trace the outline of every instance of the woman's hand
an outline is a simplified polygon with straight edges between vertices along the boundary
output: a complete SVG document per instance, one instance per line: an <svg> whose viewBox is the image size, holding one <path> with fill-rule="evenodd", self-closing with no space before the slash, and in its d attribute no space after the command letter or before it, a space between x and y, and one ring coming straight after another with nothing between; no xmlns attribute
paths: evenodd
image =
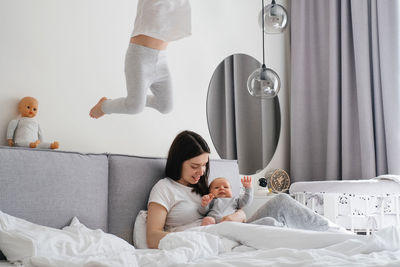
<svg viewBox="0 0 400 267"><path fill-rule="evenodd" d="M223 217L220 222L228 221L241 222L245 222L246 220L246 215L244 211L240 209L234 213Z"/></svg>

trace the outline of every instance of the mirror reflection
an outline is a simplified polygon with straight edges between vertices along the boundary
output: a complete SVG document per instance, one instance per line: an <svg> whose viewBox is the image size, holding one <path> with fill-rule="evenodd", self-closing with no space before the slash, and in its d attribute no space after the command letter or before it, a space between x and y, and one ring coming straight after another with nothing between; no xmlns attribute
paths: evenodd
<svg viewBox="0 0 400 267"><path fill-rule="evenodd" d="M224 59L217 67L214 72L209 85L207 97L207 118L210 135L213 143L220 157L224 159L238 159L239 173L245 175L256 173L266 167L271 160L275 152L279 139L281 119L279 101L278 96L271 99L262 99L250 95L247 89L247 79L253 71L261 66L260 62L251 56L244 54L234 54Z"/></svg>

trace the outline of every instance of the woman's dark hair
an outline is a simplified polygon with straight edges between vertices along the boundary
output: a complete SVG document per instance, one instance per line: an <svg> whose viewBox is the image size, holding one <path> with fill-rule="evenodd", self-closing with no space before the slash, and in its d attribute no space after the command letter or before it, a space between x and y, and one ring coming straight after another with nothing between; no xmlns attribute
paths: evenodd
<svg viewBox="0 0 400 267"><path fill-rule="evenodd" d="M166 164L165 173L166 177L168 177L176 181L178 181L181 177L182 168L183 162L187 160L195 157L200 155L204 153L210 153L209 147L205 140L198 134L194 132L186 130L178 134L175 138L170 147ZM204 173L200 178L199 183L189 186L193 187L193 191L201 195L209 194L208 184L209 168L209 161L206 164L206 169Z"/></svg>

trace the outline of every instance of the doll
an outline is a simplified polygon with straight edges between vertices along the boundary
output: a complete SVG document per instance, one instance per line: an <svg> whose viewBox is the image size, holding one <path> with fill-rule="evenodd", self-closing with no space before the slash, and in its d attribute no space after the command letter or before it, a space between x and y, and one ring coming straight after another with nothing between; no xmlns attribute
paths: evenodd
<svg viewBox="0 0 400 267"><path fill-rule="evenodd" d="M42 142L42 132L38 123L34 118L36 116L38 109L38 102L35 98L31 97L25 97L20 100L18 106L18 110L21 117L18 119L10 121L7 131L7 140L9 146L14 146L36 148L47 148L56 149L59 147L59 143L56 141L52 143L46 143Z"/></svg>

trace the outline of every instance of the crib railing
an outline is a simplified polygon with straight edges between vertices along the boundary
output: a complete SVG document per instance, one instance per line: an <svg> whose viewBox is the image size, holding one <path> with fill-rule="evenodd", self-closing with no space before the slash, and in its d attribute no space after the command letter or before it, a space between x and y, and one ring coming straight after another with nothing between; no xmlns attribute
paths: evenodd
<svg viewBox="0 0 400 267"><path fill-rule="evenodd" d="M295 199L315 212L326 217L335 223L347 229L358 233L369 234L372 232L391 225L400 225L400 194L372 195L362 195L343 193L326 193L322 192L318 193L308 192L296 192L291 194Z"/></svg>

